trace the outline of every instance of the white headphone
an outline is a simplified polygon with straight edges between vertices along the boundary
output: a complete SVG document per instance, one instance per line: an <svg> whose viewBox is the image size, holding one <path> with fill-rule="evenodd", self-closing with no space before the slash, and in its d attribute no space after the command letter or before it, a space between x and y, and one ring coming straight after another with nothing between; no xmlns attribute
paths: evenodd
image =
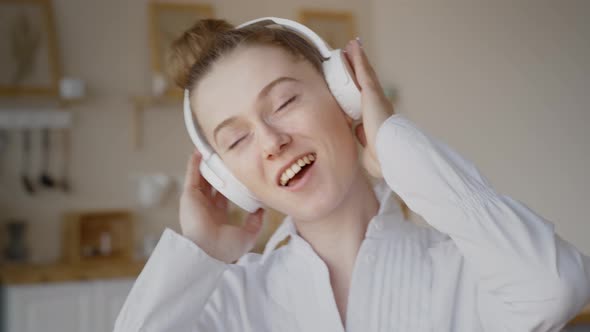
<svg viewBox="0 0 590 332"><path fill-rule="evenodd" d="M269 25L278 25L301 35L315 46L319 51L324 59L323 66L323 71L330 90L342 109L355 121L361 118L361 95L351 75L352 70L340 49L332 49L314 32L300 23L287 19L271 17L264 17L241 24L236 29L242 28L249 25L263 22ZM203 135L196 128L190 106L189 91L184 90L184 117L187 130L191 139L202 156L200 171L203 177L218 191L238 206L250 212L254 212L263 205L241 182L237 180L208 143Z"/></svg>

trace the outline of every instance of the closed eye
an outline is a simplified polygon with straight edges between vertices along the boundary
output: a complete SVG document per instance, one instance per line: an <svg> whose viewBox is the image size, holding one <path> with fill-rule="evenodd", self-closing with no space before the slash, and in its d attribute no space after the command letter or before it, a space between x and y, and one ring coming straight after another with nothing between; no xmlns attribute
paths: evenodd
<svg viewBox="0 0 590 332"><path fill-rule="evenodd" d="M279 111L281 110L297 99L298 96L296 95L289 99L278 108L277 111ZM247 135L243 136L237 140L228 147L228 150L230 150L236 147L241 141L247 137Z"/></svg>
<svg viewBox="0 0 590 332"><path fill-rule="evenodd" d="M297 95L296 95L292 97L279 107L277 110L278 111L282 109L292 102L297 98Z"/></svg>
<svg viewBox="0 0 590 332"><path fill-rule="evenodd" d="M237 140L228 147L228 150L230 150L234 148L236 146L244 139L245 139L247 135L246 135L242 137Z"/></svg>

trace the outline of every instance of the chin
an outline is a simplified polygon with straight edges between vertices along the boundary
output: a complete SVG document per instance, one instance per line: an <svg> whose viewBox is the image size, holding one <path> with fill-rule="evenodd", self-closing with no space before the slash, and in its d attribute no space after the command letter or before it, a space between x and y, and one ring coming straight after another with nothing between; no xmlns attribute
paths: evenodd
<svg viewBox="0 0 590 332"><path fill-rule="evenodd" d="M339 185L321 185L319 190L310 195L301 198L301 200L293 200L292 198L288 201L275 202L269 206L282 213L291 216L294 220L305 221L311 221L320 219L329 215L341 205L351 187L340 182ZM352 178L350 181L345 181L352 183Z"/></svg>

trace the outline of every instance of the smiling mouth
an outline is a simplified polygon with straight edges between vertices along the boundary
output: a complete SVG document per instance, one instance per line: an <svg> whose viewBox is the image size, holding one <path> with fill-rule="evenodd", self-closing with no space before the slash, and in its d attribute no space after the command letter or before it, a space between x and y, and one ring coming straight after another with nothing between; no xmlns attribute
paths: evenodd
<svg viewBox="0 0 590 332"><path fill-rule="evenodd" d="M309 169L314 164L316 157L314 153L310 153L294 161L292 165L286 168L281 175L279 181L279 185L282 187L288 187L294 185L298 180L302 178Z"/></svg>

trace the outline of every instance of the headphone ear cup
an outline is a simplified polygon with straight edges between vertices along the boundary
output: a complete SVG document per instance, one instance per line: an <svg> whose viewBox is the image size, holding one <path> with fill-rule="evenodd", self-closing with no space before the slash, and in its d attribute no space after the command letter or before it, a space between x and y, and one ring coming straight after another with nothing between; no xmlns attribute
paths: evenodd
<svg viewBox="0 0 590 332"><path fill-rule="evenodd" d="M217 154L213 154L208 160L202 160L199 168L202 175L215 189L241 208L251 213L262 207L262 203L238 180L233 175Z"/></svg>
<svg viewBox="0 0 590 332"><path fill-rule="evenodd" d="M327 82L332 94L341 107L344 112L354 120L359 120L361 117L361 94L354 77L354 73L344 55L340 49L332 50L332 54L330 58L323 62L323 69L326 81Z"/></svg>

